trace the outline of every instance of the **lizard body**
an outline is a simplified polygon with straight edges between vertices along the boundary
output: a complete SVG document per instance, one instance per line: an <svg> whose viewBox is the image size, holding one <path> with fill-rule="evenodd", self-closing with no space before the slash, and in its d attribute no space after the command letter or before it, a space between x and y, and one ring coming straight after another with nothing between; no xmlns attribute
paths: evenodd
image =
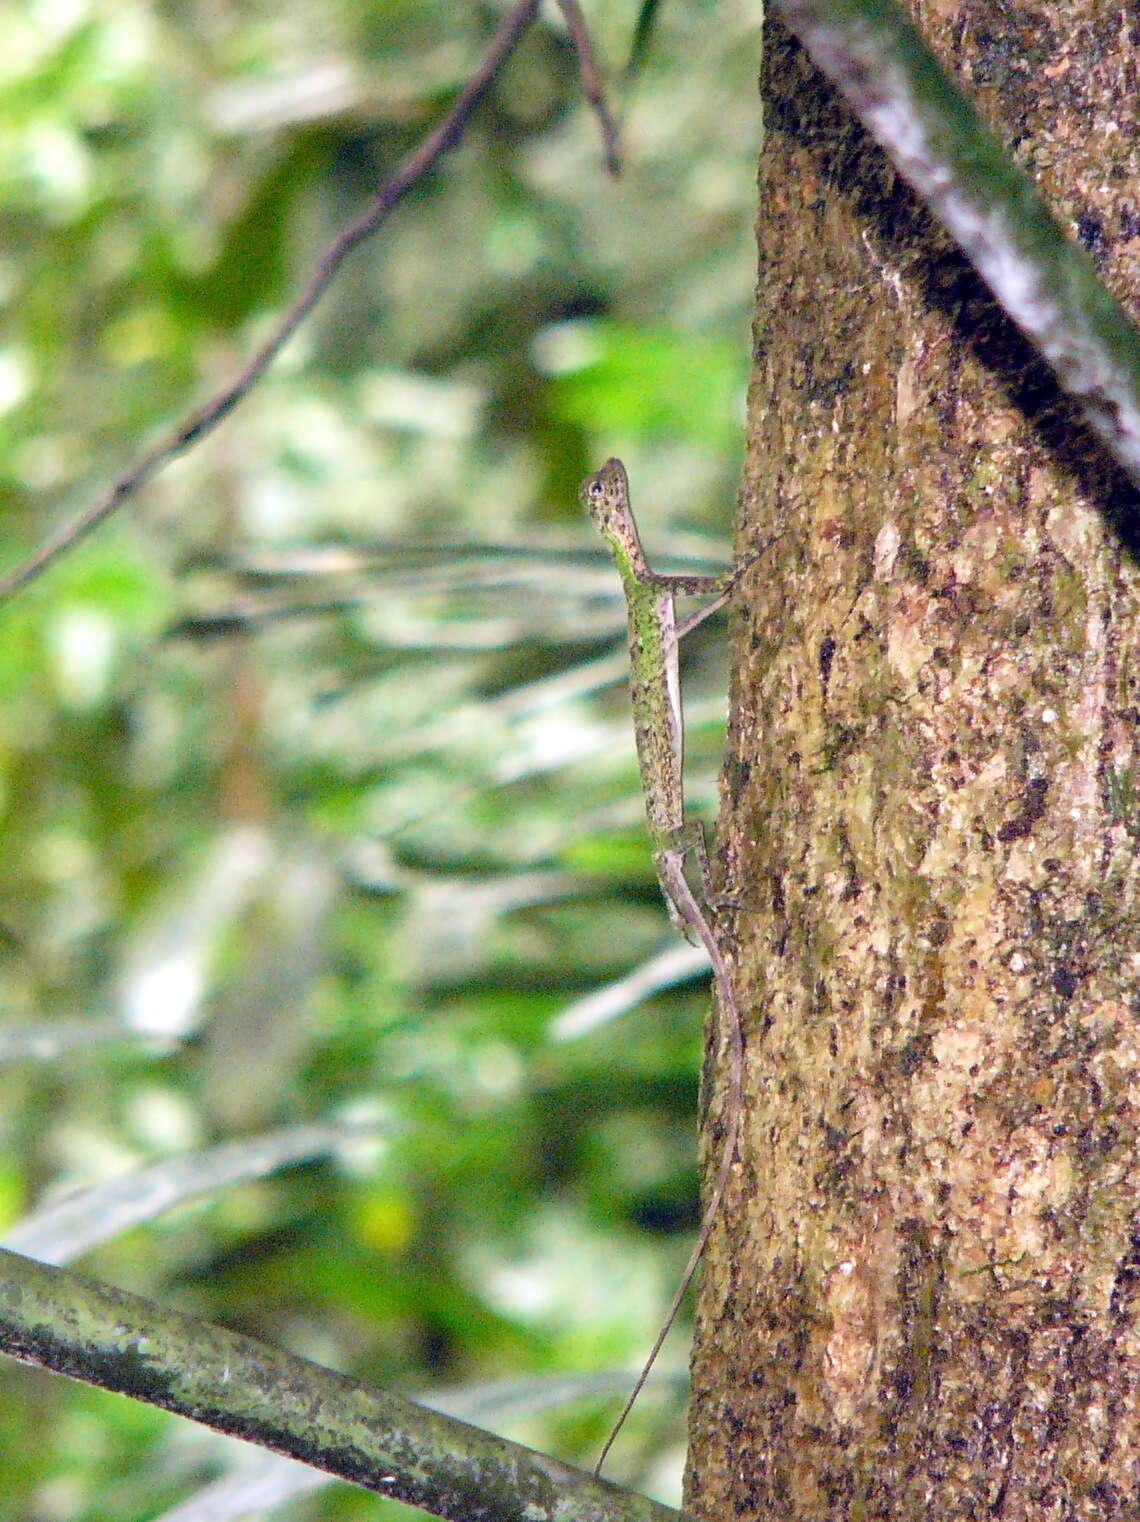
<svg viewBox="0 0 1140 1522"><path fill-rule="evenodd" d="M606 542L622 581L628 611L631 695L637 751L655 867L673 925L689 940L703 945L711 962L728 1052L728 1090L721 1158L696 1241L666 1318L631 1394L598 1459L597 1474L643 1386L674 1319L718 1215L739 1143L742 1116L743 1042L741 1018L727 962L709 916L685 874L685 861L691 857L699 870L702 895L709 892L709 861L702 825L684 819L683 732L679 677L679 639L730 598L737 573L734 569L717 576L667 576L654 573L648 565L632 512L627 474L620 460L613 458L583 482L580 497ZM713 602L678 624L675 613L676 596L712 596Z"/></svg>

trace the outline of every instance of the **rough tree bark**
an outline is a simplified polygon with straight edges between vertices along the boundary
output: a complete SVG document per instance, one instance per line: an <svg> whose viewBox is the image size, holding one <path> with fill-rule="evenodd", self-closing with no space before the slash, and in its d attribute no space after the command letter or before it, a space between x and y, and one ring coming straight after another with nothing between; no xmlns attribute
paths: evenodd
<svg viewBox="0 0 1140 1522"><path fill-rule="evenodd" d="M739 976L748 1014L748 1122L733 1200L705 1267L695 1353L688 1505L701 1517L1119 1517L1134 1514L1140 1493L1140 782L1136 753L1140 676L1134 494L1112 471L1032 355L781 27L769 25L765 43L765 138L745 544L784 531L751 581L738 633L733 756L726 774L727 875L738 898ZM1140 137L1135 133L1140 21L1108 0L929 2L912 14L1134 313L1140 313Z"/></svg>

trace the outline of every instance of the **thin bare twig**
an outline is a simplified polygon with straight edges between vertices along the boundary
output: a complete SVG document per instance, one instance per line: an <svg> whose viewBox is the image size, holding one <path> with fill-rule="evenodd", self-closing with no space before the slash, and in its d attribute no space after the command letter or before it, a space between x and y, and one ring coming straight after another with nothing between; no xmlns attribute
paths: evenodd
<svg viewBox="0 0 1140 1522"><path fill-rule="evenodd" d="M338 234L317 263L308 283L237 377L144 454L77 518L50 536L30 558L0 580L0 600L13 594L41 573L55 559L103 521L171 460L214 429L246 396L327 289L350 252L377 231L403 196L442 156L459 142L475 109L500 68L538 12L540 0L520 0L505 16L479 65L444 119L387 181L364 212ZM583 87L588 93L585 68L583 64Z"/></svg>
<svg viewBox="0 0 1140 1522"><path fill-rule="evenodd" d="M578 59L579 77L583 93L597 119L602 139L604 160L608 172L616 178L621 172L621 164L618 127L610 111L602 88L594 54L584 16L577 0L557 0Z"/></svg>

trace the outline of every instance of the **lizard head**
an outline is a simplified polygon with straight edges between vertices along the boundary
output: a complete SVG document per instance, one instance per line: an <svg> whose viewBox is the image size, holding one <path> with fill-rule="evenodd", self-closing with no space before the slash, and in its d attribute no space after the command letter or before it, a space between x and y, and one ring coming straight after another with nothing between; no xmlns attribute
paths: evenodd
<svg viewBox="0 0 1140 1522"><path fill-rule="evenodd" d="M621 460L610 457L600 469L585 478L580 489L580 499L598 528L609 537L621 537L629 521L629 487L627 474Z"/></svg>

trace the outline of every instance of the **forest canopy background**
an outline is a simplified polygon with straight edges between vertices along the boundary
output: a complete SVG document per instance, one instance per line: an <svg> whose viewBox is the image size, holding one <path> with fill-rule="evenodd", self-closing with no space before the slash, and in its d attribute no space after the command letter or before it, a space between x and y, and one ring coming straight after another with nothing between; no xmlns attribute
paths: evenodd
<svg viewBox="0 0 1140 1522"><path fill-rule="evenodd" d="M0 1221L13 1246L51 1239L87 1272L385 1385L475 1390L503 1378L540 1380L480 1419L573 1459L591 1456L608 1412L595 1400L568 1404L548 1378L633 1363L649 1342L696 1224L693 1153L704 984L673 948L648 863L623 690L619 591L575 499L578 479L609 452L629 462L655 558L706 569L724 562L740 453L752 283L758 19L748 6L667 7L648 66L625 105L626 176L610 182L559 17L544 11L454 152L358 254L283 358L233 418L4 610L1 930L4 1009ZM0 461L8 565L89 500L152 437L236 370L328 240L448 105L484 44L487 16L422 2L414 5L30 5L0 19L5 321L0 347ZM150 1515L232 1463L232 1444L128 1402L6 1365L0 1390L4 1491L9 1516ZM691 799L707 818L714 808L724 678L712 635L690 674ZM639 1481L670 1501L679 1495L680 1421L649 1406ZM378 1502L338 1486L304 1504L312 1515L373 1515ZM195 1183L157 1203L150 1168L205 1157ZM591 18L611 66L627 48L633 11ZM37 1213L69 1190L102 1190L67 1223ZM651 1002L618 987L605 1007L578 1004L642 967ZM311 1125L356 1128L352 1145L315 1140Z"/></svg>

